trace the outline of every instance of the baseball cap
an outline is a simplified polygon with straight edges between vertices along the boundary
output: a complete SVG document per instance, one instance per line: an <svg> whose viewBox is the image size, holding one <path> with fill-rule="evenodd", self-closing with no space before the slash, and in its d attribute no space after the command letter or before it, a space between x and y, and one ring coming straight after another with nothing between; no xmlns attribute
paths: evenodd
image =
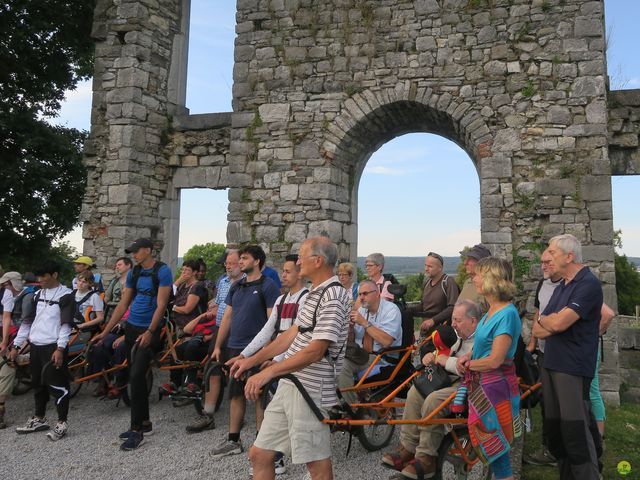
<svg viewBox="0 0 640 480"><path fill-rule="evenodd" d="M90 266L92 266L94 263L92 258L87 256L81 256L79 257L73 261L73 263L84 264Z"/></svg>
<svg viewBox="0 0 640 480"><path fill-rule="evenodd" d="M148 248L153 249L153 243L150 239L146 238L141 238L134 241L129 247L125 248L125 252L128 254L136 252L142 248Z"/></svg>
<svg viewBox="0 0 640 480"><path fill-rule="evenodd" d="M464 257L469 257L478 260L491 256L490 250L485 246L481 244L477 244L470 249L466 251L460 251L460 255Z"/></svg>

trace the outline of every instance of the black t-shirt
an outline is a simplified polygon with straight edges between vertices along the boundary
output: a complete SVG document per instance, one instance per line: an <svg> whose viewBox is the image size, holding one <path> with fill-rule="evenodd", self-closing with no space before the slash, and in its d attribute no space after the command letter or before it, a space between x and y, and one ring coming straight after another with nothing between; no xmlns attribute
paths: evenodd
<svg viewBox="0 0 640 480"><path fill-rule="evenodd" d="M542 315L547 315L558 312L566 307L575 311L580 317L573 325L563 332L549 336L546 340L544 363L545 368L567 374L593 378L595 373L598 350L599 326L603 301L603 294L600 282L588 267L583 267L576 275L568 285L564 280L559 283Z"/></svg>

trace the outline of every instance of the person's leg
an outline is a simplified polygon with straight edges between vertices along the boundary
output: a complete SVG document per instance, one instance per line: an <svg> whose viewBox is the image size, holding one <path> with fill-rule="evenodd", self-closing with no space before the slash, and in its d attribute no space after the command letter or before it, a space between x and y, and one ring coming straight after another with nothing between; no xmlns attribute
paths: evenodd
<svg viewBox="0 0 640 480"><path fill-rule="evenodd" d="M149 420L149 408L147 383L146 378L151 359L152 353L151 346L143 348L137 346L131 351L130 358L130 377L129 382L130 386L131 416L131 430L140 432L142 429L142 423ZM135 344L136 338L146 330L143 328L139 328L128 324L125 328L126 341L130 344Z"/></svg>
<svg viewBox="0 0 640 480"><path fill-rule="evenodd" d="M34 392L35 410L35 416L40 419L44 419L46 414L46 407L49 397L48 388L43 383L41 378L42 368L51 359L46 357L43 347L34 345L31 345L30 352L30 362L31 384Z"/></svg>
<svg viewBox="0 0 640 480"><path fill-rule="evenodd" d="M559 403L558 394L555 383L554 372L543 368L541 374L543 395L542 400L544 404L544 408L545 414L543 418L543 435L547 440L547 446L552 455L561 462L567 457L562 436L561 424L561 413Z"/></svg>
<svg viewBox="0 0 640 480"><path fill-rule="evenodd" d="M425 455L431 457L437 457L440 445L445 434L445 430L443 425L426 425L419 427L419 443L416 449L416 455ZM451 386L436 391L430 394L425 400L422 405L420 418L425 418L433 412L453 393L457 391L457 386ZM449 412L448 408L443 408L432 418L441 418L446 416Z"/></svg>
<svg viewBox="0 0 640 480"><path fill-rule="evenodd" d="M69 410L70 392L70 385L68 368L67 363L67 352L65 350L62 365L58 368L51 368L47 376L47 386L51 395L55 400L55 404L58 416L58 422L66 422ZM52 355L56 348L56 347L55 345L50 349Z"/></svg>
<svg viewBox="0 0 640 480"><path fill-rule="evenodd" d="M273 480L275 477L274 460L276 451L260 449L254 445L250 448L249 457L253 470L253 480Z"/></svg>
<svg viewBox="0 0 640 480"><path fill-rule="evenodd" d="M596 421L598 430L601 438L604 438L604 433L606 414L605 407L599 387L599 374L601 359L601 352L599 348L595 373L590 385L589 395L591 403L591 407Z"/></svg>
<svg viewBox="0 0 640 480"><path fill-rule="evenodd" d="M170 381L173 385L178 388L182 385L184 369L171 369L170 372ZM188 347L188 341L179 344L175 349L178 360L186 360L185 352L187 351ZM172 356L171 360L171 364L175 366L175 363Z"/></svg>
<svg viewBox="0 0 640 480"><path fill-rule="evenodd" d="M8 397L12 392L16 371L15 367L10 366L5 362L0 369L0 429L6 428L5 415L5 404Z"/></svg>
<svg viewBox="0 0 640 480"><path fill-rule="evenodd" d="M230 403L230 412L229 433L230 437L235 434L239 435L244 417L246 409L246 398L242 395L236 395L231 398Z"/></svg>
<svg viewBox="0 0 640 480"><path fill-rule="evenodd" d="M310 462L306 464L312 480L333 480L332 463L330 458L326 458L326 459Z"/></svg>
<svg viewBox="0 0 640 480"><path fill-rule="evenodd" d="M354 385L354 379L355 373L361 369L361 367L357 365L352 361L346 358L345 357L342 369L338 377L337 381L337 385L339 389L351 387ZM353 392L342 392L342 395L345 401L350 404L355 403L357 399L357 395Z"/></svg>
<svg viewBox="0 0 640 480"><path fill-rule="evenodd" d="M566 458L562 463L562 478L580 480L597 480L599 476L597 450L599 450L599 440L596 428L595 432L590 431L590 421L592 417L589 395L589 379L557 372L551 372L554 378L554 385L558 395L560 414L560 429L566 453Z"/></svg>
<svg viewBox="0 0 640 480"><path fill-rule="evenodd" d="M187 361L201 361L207 354L209 348L207 343L203 342L192 342L192 344L185 350L184 355L184 359ZM197 368L190 368L185 371L186 379L186 384L195 384L197 376Z"/></svg>

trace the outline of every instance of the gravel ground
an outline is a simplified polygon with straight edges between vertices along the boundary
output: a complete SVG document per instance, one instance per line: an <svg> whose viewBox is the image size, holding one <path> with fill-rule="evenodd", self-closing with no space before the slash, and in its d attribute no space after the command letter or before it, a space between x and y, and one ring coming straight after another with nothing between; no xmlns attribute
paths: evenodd
<svg viewBox="0 0 640 480"><path fill-rule="evenodd" d="M132 453L119 451L118 434L127 429L129 424L129 409L122 404L117 407L114 401L102 401L91 396L93 385L85 385L80 392L71 402L69 418L69 431L67 437L57 442L49 441L43 432L21 435L16 434L14 428L33 414L33 398L30 392L24 395L10 398L7 404L7 419L10 424L8 428L0 431L0 466L6 479L17 480L54 479L58 478L73 479L169 478L173 480L198 478L249 479L249 463L245 454L213 460L209 453L215 445L226 438L228 417L228 401L224 402L216 417L217 429L198 434L187 434L183 427L196 416L193 407L174 408L169 400L158 401L155 386L151 396L151 416L154 426L154 434L145 438L145 444ZM337 480L367 480L388 479L391 471L380 465L380 452L369 453L354 438L350 455L346 456L348 435L334 432L332 439L334 474ZM253 407L247 410L246 424L241 437L246 450L250 446L255 435ZM282 480L305 478L306 470L303 466L289 466L288 474L277 477ZM57 418L51 401L48 406L49 419ZM393 442L397 443L398 427Z"/></svg>

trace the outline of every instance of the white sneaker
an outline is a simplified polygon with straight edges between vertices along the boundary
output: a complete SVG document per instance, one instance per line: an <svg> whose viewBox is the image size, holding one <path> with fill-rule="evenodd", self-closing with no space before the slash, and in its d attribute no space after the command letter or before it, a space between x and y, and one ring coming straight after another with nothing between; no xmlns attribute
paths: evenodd
<svg viewBox="0 0 640 480"><path fill-rule="evenodd" d="M274 462L275 472L276 475L281 475L286 473L287 472L287 468L285 464L285 459L283 454L279 452L278 451L279 455L277 454L276 453L276 458Z"/></svg>
<svg viewBox="0 0 640 480"><path fill-rule="evenodd" d="M68 426L66 421L58 421L55 426L53 430L50 431L46 434L49 439L53 441L57 441L65 436L67 432Z"/></svg>
<svg viewBox="0 0 640 480"><path fill-rule="evenodd" d="M21 427L18 427L15 429L17 433L22 434L30 433L39 431L48 430L50 427L45 417L40 418L33 416L28 419L25 425Z"/></svg>

